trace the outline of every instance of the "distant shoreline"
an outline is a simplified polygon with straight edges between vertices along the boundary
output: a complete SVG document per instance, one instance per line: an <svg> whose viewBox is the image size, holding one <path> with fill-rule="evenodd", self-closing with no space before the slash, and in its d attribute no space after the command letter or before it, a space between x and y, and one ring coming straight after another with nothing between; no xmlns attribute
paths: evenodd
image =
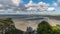
<svg viewBox="0 0 60 34"><path fill-rule="evenodd" d="M32 16L34 18L35 17L39 18L43 17L47 17L51 19L55 19L60 20L60 16L56 16L46 15L10 15L6 14L8 15L0 15L0 18L9 18L16 19L20 19L31 18L32 20Z"/></svg>

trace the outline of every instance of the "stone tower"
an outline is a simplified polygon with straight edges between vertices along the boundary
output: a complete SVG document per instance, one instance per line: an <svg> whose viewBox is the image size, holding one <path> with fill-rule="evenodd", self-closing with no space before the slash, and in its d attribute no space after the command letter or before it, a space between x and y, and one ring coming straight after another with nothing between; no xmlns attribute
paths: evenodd
<svg viewBox="0 0 60 34"><path fill-rule="evenodd" d="M32 27L27 27L27 29L25 33L26 34L35 34L35 29L34 31Z"/></svg>

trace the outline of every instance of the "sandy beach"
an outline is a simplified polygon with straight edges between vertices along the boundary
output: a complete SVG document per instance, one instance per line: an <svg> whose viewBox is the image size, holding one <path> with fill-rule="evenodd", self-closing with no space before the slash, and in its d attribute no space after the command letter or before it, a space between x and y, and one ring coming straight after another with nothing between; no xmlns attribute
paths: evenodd
<svg viewBox="0 0 60 34"><path fill-rule="evenodd" d="M39 24L41 20L36 20L30 21L17 19L13 19L14 23L16 28L23 31L26 31L27 27L31 26L33 29L36 29L38 24ZM46 22L50 22L48 23L52 26L56 26L56 24L60 24L60 20L52 19L50 19Z"/></svg>

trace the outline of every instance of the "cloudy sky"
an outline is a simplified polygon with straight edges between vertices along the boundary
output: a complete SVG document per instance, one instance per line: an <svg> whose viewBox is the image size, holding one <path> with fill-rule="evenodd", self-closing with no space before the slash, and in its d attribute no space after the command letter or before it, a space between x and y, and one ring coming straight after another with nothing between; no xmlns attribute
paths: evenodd
<svg viewBox="0 0 60 34"><path fill-rule="evenodd" d="M0 0L0 12L4 12L7 13L11 12L9 13L13 12L19 13L20 11L20 15L22 13L23 14L27 14L25 13L30 14L39 14L52 15L60 15L60 0ZM17 11L18 11L19 12L17 12Z"/></svg>

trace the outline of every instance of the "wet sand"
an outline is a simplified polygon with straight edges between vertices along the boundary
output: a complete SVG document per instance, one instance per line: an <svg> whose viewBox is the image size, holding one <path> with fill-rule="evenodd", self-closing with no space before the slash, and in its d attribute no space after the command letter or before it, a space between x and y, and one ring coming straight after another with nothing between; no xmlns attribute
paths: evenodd
<svg viewBox="0 0 60 34"><path fill-rule="evenodd" d="M34 28L32 29L36 29L38 24L42 21L41 20L37 20L29 21L31 20L28 21L26 20L14 19L13 20L15 24L15 26L18 30L19 29L23 31L26 31L27 27L31 26L32 27ZM56 24L60 24L60 20L50 19L46 22L50 22L48 23L52 26L56 26Z"/></svg>

